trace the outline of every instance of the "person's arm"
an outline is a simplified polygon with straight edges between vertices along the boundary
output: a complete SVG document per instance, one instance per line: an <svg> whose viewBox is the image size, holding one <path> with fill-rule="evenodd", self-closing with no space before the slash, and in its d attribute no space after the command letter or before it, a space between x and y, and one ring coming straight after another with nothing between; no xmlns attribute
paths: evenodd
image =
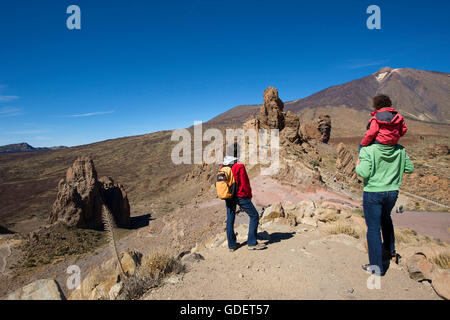
<svg viewBox="0 0 450 320"><path fill-rule="evenodd" d="M242 166L240 177L243 185L245 185L248 191L251 192L251 187L249 178L245 168L245 166Z"/></svg>
<svg viewBox="0 0 450 320"><path fill-rule="evenodd" d="M355 169L356 173L363 178L367 178L370 176L371 170L372 165L370 156L365 149L361 149L359 156L359 164L357 161L357 165Z"/></svg>
<svg viewBox="0 0 450 320"><path fill-rule="evenodd" d="M404 172L407 173L412 173L414 170L414 166L408 155L405 152L405 165Z"/></svg>
<svg viewBox="0 0 450 320"><path fill-rule="evenodd" d="M400 136L404 136L406 133L408 129L404 120L402 120L400 134Z"/></svg>
<svg viewBox="0 0 450 320"><path fill-rule="evenodd" d="M373 141L377 134L379 130L379 126L377 121L373 119L374 120L371 120L369 129L366 131L365 136L362 140L361 143L362 146L367 146Z"/></svg>

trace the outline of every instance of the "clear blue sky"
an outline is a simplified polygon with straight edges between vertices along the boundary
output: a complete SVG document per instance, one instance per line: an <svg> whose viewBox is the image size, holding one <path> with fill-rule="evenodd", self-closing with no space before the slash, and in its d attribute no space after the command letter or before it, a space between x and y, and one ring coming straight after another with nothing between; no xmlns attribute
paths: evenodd
<svg viewBox="0 0 450 320"><path fill-rule="evenodd" d="M450 72L449 1L381 1L377 0L321 1L209 0L159 1L41 0L1 0L0 6L0 145L25 141L34 146L77 145L106 139L190 126L194 120L207 120L236 105L262 103L262 91L269 85L277 87L283 101L302 98L322 89L373 73L383 66L403 67ZM71 3L81 7L81 30L70 31L66 27L66 9ZM367 30L366 25L366 9L371 3L381 7L381 30Z"/></svg>

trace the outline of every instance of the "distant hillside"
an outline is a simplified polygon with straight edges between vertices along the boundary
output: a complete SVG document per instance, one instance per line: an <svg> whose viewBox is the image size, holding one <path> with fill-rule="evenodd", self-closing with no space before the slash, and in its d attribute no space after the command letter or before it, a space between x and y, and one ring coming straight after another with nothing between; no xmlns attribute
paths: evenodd
<svg viewBox="0 0 450 320"><path fill-rule="evenodd" d="M45 151L61 149L66 147L62 146L52 147L39 147L37 148L33 147L27 143L23 142L24 143L11 144L3 146L0 146L0 153L11 153L30 152Z"/></svg>
<svg viewBox="0 0 450 320"><path fill-rule="evenodd" d="M441 72L407 69L393 69L386 67L371 75L342 84L330 87L305 98L288 102L285 102L285 111L290 110L300 115L302 121L309 121L315 119L319 113L327 113L331 115L334 133L340 136L355 136L363 133L371 110L371 100L373 96L382 93L389 95L393 101L393 105L404 115L415 134L448 134L450 129L450 74ZM249 106L238 106L223 113L209 121L209 125L241 124L250 116L257 113L259 109L259 104ZM283 93L279 92L282 100Z"/></svg>

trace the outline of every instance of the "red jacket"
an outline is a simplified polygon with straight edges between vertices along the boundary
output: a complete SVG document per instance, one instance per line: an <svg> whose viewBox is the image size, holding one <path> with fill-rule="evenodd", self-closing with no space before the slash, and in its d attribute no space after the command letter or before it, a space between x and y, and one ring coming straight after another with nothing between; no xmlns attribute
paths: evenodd
<svg viewBox="0 0 450 320"><path fill-rule="evenodd" d="M252 198L252 192L249 179L245 168L244 164L240 163L241 162L236 162L231 168L235 179L237 184L237 197L245 197Z"/></svg>
<svg viewBox="0 0 450 320"><path fill-rule="evenodd" d="M364 137L361 143L362 146L366 146L372 143L374 139L382 144L389 145L396 145L400 137L401 137L406 133L407 129L404 119L394 108L388 107L390 108L383 108L375 111L371 113L372 117L369 123L370 127L366 132Z"/></svg>

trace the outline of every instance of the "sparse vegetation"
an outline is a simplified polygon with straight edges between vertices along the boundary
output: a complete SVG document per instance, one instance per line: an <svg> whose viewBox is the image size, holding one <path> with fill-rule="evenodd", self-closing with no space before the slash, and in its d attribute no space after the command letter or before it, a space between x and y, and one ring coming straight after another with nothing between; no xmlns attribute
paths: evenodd
<svg viewBox="0 0 450 320"><path fill-rule="evenodd" d="M55 260L67 258L68 256L79 255L89 252L105 243L105 239L102 232L93 230L70 228L61 224L57 224L47 229L42 230L36 233L34 237L25 239L19 248L23 253L21 260L15 265L15 268L31 268L52 263Z"/></svg>
<svg viewBox="0 0 450 320"><path fill-rule="evenodd" d="M432 263L433 263L437 266L442 269L450 269L450 254L447 250L446 252L443 252L431 258Z"/></svg>
<svg viewBox="0 0 450 320"><path fill-rule="evenodd" d="M362 238L362 231L357 229L349 223L345 222L338 221L330 226L331 227L327 230L329 234L346 234L355 238L358 239Z"/></svg>
<svg viewBox="0 0 450 320"><path fill-rule="evenodd" d="M163 280L171 275L178 274L184 272L185 268L179 259L166 252L154 252L154 253L144 258L142 263L136 271L134 275L125 279L124 280L123 286L119 294L118 299L123 300L137 300L149 290L159 286Z"/></svg>

